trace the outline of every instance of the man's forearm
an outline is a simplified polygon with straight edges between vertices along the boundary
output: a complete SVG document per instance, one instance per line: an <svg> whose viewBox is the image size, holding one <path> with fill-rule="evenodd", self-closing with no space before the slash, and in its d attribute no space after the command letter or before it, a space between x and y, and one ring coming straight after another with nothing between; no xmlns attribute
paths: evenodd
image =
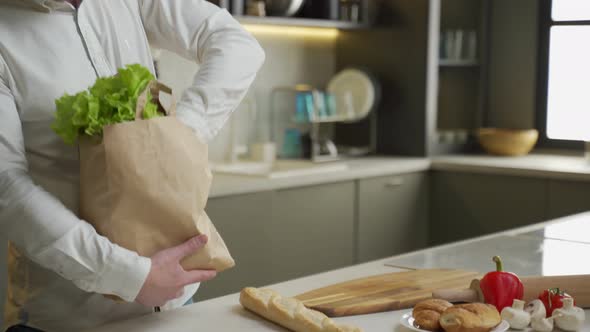
<svg viewBox="0 0 590 332"><path fill-rule="evenodd" d="M107 239L97 234L92 226L78 218L54 197L34 184L26 172L21 170L10 170L0 173L0 234L8 240L12 242L32 260L44 267L52 270L69 280L85 291L118 295L128 301L134 301L150 270L150 260L113 244Z"/></svg>

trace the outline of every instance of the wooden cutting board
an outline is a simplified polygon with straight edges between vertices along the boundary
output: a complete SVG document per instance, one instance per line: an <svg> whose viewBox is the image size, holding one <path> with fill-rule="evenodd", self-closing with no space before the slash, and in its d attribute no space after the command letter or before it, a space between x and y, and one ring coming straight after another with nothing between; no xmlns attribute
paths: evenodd
<svg viewBox="0 0 590 332"><path fill-rule="evenodd" d="M476 278L480 277L480 273L461 270L443 269L431 269L392 273L362 278L318 289L296 296L300 300L309 308L320 311L331 317L336 317L358 315L411 308L418 302L431 298L433 289L461 289L468 288L471 281Z"/></svg>

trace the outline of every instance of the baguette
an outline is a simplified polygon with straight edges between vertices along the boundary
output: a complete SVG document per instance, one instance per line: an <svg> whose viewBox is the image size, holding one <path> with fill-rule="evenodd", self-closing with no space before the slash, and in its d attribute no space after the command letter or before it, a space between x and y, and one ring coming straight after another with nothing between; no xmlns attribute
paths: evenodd
<svg viewBox="0 0 590 332"><path fill-rule="evenodd" d="M320 312L306 308L299 300L287 297L283 297L275 291L268 289L260 289L249 287L243 289L240 294L240 302L243 307L266 319L295 332L362 332L362 330L356 327L338 324L324 314Z"/></svg>

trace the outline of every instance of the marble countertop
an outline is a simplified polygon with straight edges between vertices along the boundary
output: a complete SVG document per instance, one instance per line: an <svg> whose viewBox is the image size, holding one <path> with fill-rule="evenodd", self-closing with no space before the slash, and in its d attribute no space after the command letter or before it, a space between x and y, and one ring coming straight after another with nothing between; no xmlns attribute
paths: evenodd
<svg viewBox="0 0 590 332"><path fill-rule="evenodd" d="M361 277L418 268L460 268L486 272L493 268L490 258L498 254L504 256L504 264L507 269L523 275L556 275L590 273L590 263L577 258L590 256L590 212L544 223L432 248L298 279L269 286L285 295L291 296L316 288ZM199 330L204 331L287 331L242 309L238 302L239 294L232 294L227 296L198 303L172 311L157 313L95 329L91 332L121 331L132 332L163 332ZM410 310L401 310L392 312L337 318L337 321L358 325L368 332L408 332L399 323L401 316ZM587 319L583 331L590 331L590 319ZM587 316L590 317L590 310L586 310Z"/></svg>
<svg viewBox="0 0 590 332"><path fill-rule="evenodd" d="M379 176L394 175L432 170L470 172L561 179L590 181L590 163L580 156L567 156L551 154L532 154L521 157L501 157L486 155L454 155L431 158L393 157L370 157L339 162L348 164L347 170L271 179L263 177L230 175L215 173L210 196L211 198L265 191L282 189L366 178Z"/></svg>

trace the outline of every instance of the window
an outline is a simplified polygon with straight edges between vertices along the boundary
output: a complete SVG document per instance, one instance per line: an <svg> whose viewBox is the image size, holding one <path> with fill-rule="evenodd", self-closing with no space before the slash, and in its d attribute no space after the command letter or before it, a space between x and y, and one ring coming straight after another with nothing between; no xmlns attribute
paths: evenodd
<svg viewBox="0 0 590 332"><path fill-rule="evenodd" d="M549 142L558 140L565 141L590 141L590 0L545 0L542 10L541 24L540 91L540 108L544 114L541 114L540 129Z"/></svg>

